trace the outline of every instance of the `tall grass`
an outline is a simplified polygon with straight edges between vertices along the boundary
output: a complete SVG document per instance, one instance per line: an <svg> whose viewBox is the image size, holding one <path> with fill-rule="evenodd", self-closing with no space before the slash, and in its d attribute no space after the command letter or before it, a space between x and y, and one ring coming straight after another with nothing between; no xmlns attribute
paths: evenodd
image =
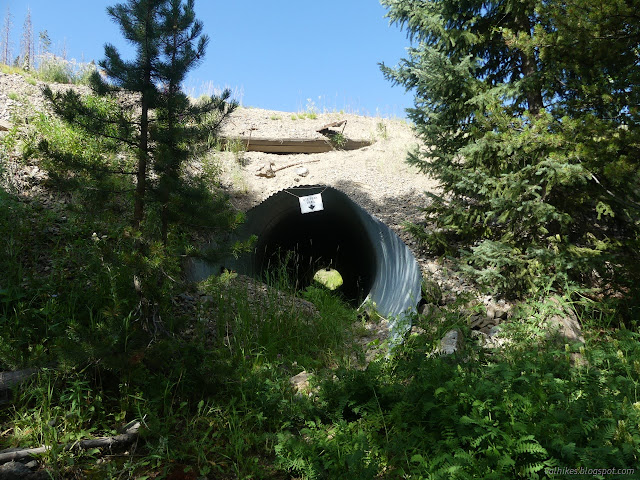
<svg viewBox="0 0 640 480"><path fill-rule="evenodd" d="M322 367L332 362L330 358L347 354L351 344L351 328L357 320L356 312L339 298L323 288L312 286L300 292L285 293L284 285L290 286L290 278L276 277L267 282L272 286L263 287L254 281L242 281L224 276L220 278L213 278L203 285L203 289L209 295L220 300L215 311L217 337L223 340L221 347L226 347L233 357L254 356L269 361L293 362L310 369ZM296 299L295 294L302 298Z"/></svg>
<svg viewBox="0 0 640 480"><path fill-rule="evenodd" d="M78 84L87 85L91 74L96 71L96 66L92 63L87 63L79 62L74 59L68 60L52 54L48 53L38 57L37 77L44 82L53 83Z"/></svg>
<svg viewBox="0 0 640 480"><path fill-rule="evenodd" d="M184 90L187 95L192 98L195 99L205 96L209 97L214 96L219 96L227 89L232 92L231 99L237 101L240 106L243 106L244 88L241 86L236 86L232 87L227 85L227 86L222 87L215 85L213 81L209 80L210 81L203 81L198 85L190 84L192 85L187 84Z"/></svg>
<svg viewBox="0 0 640 480"><path fill-rule="evenodd" d="M50 53L38 55L35 69L29 70L25 70L19 67L0 65L0 72L7 74L18 74L26 77L30 84L35 84L36 79L44 82L53 83L88 85L91 74L97 70L95 64L91 63L80 62L74 59L68 60L64 58Z"/></svg>

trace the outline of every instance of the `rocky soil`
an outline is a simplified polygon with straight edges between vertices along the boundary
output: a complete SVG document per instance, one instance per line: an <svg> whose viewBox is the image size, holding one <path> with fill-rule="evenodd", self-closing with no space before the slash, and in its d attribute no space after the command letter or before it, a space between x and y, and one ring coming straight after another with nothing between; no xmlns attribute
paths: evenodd
<svg viewBox="0 0 640 480"><path fill-rule="evenodd" d="M42 88L47 85L51 87L53 91L58 91L67 89L69 85L57 84L47 84L43 82L25 78L24 76L17 74L8 74L0 73L0 120L10 122L13 115L23 115L30 111L46 111L45 100L41 92ZM73 86L74 90L83 93L90 93L90 88L82 86Z"/></svg>

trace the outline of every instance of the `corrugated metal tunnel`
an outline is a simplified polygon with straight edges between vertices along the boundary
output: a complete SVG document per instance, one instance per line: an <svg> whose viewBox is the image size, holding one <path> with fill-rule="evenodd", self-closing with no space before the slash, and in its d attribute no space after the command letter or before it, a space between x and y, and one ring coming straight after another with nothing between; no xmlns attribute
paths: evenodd
<svg viewBox="0 0 640 480"><path fill-rule="evenodd" d="M396 340L410 328L410 315L415 309L420 299L421 277L419 266L410 250L392 230L353 201L344 193L331 187L319 186L297 186L278 192L247 212L246 221L237 233L238 238L244 239L256 234L258 240L253 251L236 259L228 259L223 263L224 267L247 275L262 279L279 271L284 272L302 289L312 283L314 274L321 268L333 268L342 275L343 283L339 290L345 298L357 306L366 301L372 302L379 313L390 321L393 336ZM220 271L221 265L211 265L200 262L191 269L191 278L198 280ZM301 212L306 205L307 213Z"/></svg>

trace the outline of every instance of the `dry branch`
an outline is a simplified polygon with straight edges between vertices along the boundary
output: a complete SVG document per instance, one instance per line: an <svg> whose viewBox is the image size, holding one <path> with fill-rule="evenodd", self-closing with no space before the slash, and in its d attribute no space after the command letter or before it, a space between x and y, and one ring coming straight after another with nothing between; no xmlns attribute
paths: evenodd
<svg viewBox="0 0 640 480"><path fill-rule="evenodd" d="M277 172L284 169L296 166L300 166L305 164L318 162L322 159L314 159L316 160L303 161L295 162L278 168L274 168L272 172Z"/></svg>
<svg viewBox="0 0 640 480"><path fill-rule="evenodd" d="M119 435L107 437L102 437L94 439L89 439L71 443L61 446L64 450L100 448L114 448L127 446L135 442L138 436L138 432L140 427L140 422L135 422L131 427L127 429L125 433ZM12 461L18 461L35 455L39 455L45 453L51 449L51 445L32 448L22 449L7 451L0 453L0 465Z"/></svg>
<svg viewBox="0 0 640 480"><path fill-rule="evenodd" d="M281 170L292 167L305 165L305 164L318 162L322 159L314 159L316 160L299 161L282 166L274 169L275 163L269 162L259 167L257 171L256 176L271 178L275 177L275 173Z"/></svg>

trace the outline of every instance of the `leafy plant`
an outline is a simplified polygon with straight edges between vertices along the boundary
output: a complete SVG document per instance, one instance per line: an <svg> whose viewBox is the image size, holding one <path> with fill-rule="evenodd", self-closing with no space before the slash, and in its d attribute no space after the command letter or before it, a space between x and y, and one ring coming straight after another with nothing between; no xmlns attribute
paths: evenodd
<svg viewBox="0 0 640 480"><path fill-rule="evenodd" d="M529 315L523 311L516 321L521 333L529 332L510 348L489 354L470 342L464 363L430 354L439 337L428 332L411 337L390 361L380 360L371 364L365 371L338 369L334 378L325 380L317 391L318 413L314 419L292 425L279 435L276 450L281 466L296 474L312 478L370 478L384 469L389 478L543 478L546 470L556 467L578 468L599 461L611 468L622 468L637 461L637 446L640 439L636 398L640 370L623 366L636 355L638 335L627 331L612 335L602 342L594 338L583 351L590 368L571 367L571 355L539 337ZM616 400L623 390L627 400L621 404Z"/></svg>
<svg viewBox="0 0 640 480"><path fill-rule="evenodd" d="M387 140L388 139L388 135L387 126L382 121L378 121L380 122L377 122L376 127L378 134L383 140Z"/></svg>
<svg viewBox="0 0 640 480"><path fill-rule="evenodd" d="M336 132L331 134L330 139L331 144L338 150L343 149L346 145L348 139L341 133L340 132Z"/></svg>

